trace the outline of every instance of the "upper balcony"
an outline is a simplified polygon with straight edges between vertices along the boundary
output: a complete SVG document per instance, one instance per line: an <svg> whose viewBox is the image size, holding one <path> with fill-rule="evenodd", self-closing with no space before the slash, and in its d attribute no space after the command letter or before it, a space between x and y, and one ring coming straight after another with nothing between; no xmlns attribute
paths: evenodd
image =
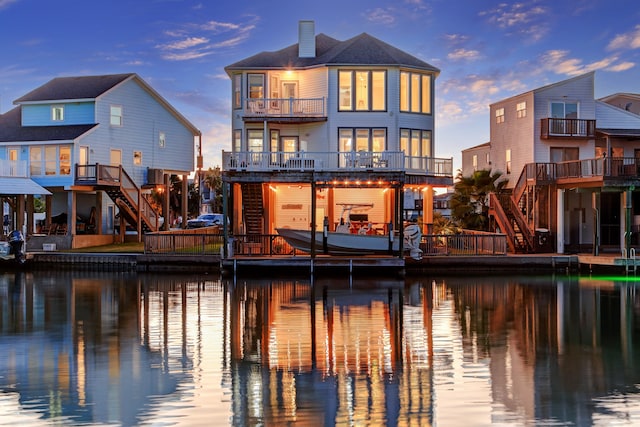
<svg viewBox="0 0 640 427"><path fill-rule="evenodd" d="M324 98L245 98L243 101L242 117L245 122L261 122L265 120L275 122L306 122L327 121L326 102Z"/></svg>
<svg viewBox="0 0 640 427"><path fill-rule="evenodd" d="M0 177L28 177L27 163L28 162L24 161L0 160Z"/></svg>
<svg viewBox="0 0 640 427"><path fill-rule="evenodd" d="M407 156L402 152L385 151L381 152L280 152L222 152L223 171L273 172L277 171L356 172L403 172L407 174L437 177L453 177L453 159L426 157Z"/></svg>
<svg viewBox="0 0 640 427"><path fill-rule="evenodd" d="M543 118L541 121L541 138L544 139L560 138L583 139L588 139L595 138L596 120L576 119L548 118Z"/></svg>

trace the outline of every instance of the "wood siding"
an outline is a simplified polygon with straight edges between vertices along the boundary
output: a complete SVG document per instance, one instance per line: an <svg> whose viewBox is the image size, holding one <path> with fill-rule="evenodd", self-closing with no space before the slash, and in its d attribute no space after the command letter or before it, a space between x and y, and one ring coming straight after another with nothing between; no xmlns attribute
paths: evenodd
<svg viewBox="0 0 640 427"><path fill-rule="evenodd" d="M94 102L66 102L54 102L54 103L31 105L24 105L21 107L22 111L22 126L52 126L59 125L61 126L83 124L91 124L96 123L94 111ZM64 121L52 121L51 107L55 105L59 105L64 106Z"/></svg>

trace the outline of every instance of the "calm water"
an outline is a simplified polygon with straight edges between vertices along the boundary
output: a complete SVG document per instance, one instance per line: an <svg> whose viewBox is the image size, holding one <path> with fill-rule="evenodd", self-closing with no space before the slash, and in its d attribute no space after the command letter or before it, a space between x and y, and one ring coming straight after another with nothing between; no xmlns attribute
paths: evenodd
<svg viewBox="0 0 640 427"><path fill-rule="evenodd" d="M640 425L640 284L624 278L532 277L426 277L401 280L321 279L228 280L206 275L146 275L78 272L0 274L0 425L186 425L190 426L373 425L423 426L544 425Z"/></svg>

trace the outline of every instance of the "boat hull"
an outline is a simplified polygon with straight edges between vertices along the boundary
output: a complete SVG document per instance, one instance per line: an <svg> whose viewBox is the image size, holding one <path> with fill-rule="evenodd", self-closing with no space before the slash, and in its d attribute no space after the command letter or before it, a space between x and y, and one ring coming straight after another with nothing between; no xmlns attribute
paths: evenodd
<svg viewBox="0 0 640 427"><path fill-rule="evenodd" d="M399 251L399 241L396 236L391 243L388 236L351 234L345 233L327 232L327 253L337 255L359 255L382 254L388 254ZM279 228L275 230L293 247L301 251L307 252L311 252L311 231L285 228ZM318 253L324 253L323 232L315 232L315 251Z"/></svg>

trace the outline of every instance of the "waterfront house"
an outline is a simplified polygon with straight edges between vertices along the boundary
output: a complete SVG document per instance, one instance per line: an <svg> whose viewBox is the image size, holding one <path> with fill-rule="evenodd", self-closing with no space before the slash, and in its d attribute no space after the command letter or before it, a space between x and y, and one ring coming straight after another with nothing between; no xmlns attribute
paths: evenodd
<svg viewBox="0 0 640 427"><path fill-rule="evenodd" d="M26 229L31 249L42 249L43 243L52 242L58 249L106 244L123 238L127 225L140 238L145 231L157 231L162 223L161 215L148 201L147 197L154 186L168 188L169 176L176 175L183 176L183 194L186 194L187 176L194 168L194 145L201 132L135 73L55 78L14 101L16 107L0 116L0 162L7 166L7 172L0 179L0 183L10 183L8 176L15 170L46 191L30 188L26 205L27 219L25 226L22 203L13 203L13 212L8 213L17 227ZM44 194L46 202L46 219L35 227L31 219L33 214L32 194ZM168 211L168 202L164 202L164 212Z"/></svg>
<svg viewBox="0 0 640 427"><path fill-rule="evenodd" d="M555 251L560 252L629 252L638 241L640 222L640 116L631 108L640 96L632 94L620 94L600 99L594 97L595 72L590 72L505 99L490 105L490 143L474 149L490 161L490 170L503 172L510 194L502 197L491 196L491 214L497 227L507 234L511 252ZM463 156L463 171L474 170L468 159Z"/></svg>
<svg viewBox="0 0 640 427"><path fill-rule="evenodd" d="M335 230L341 219L352 220L354 229L364 224L374 233L388 233L390 227L401 232L405 192L418 193L422 203L421 219L426 230L432 222L434 188L452 185L452 159L435 157L434 120L435 80L439 73L437 68L366 33L341 42L324 34L316 34L314 21L300 21L297 43L276 51L258 53L224 68L231 80L232 149L222 153L225 200L235 235L274 235L276 227L285 227L321 230L325 223L330 231ZM351 218L341 218L343 208L358 205L351 212Z"/></svg>

